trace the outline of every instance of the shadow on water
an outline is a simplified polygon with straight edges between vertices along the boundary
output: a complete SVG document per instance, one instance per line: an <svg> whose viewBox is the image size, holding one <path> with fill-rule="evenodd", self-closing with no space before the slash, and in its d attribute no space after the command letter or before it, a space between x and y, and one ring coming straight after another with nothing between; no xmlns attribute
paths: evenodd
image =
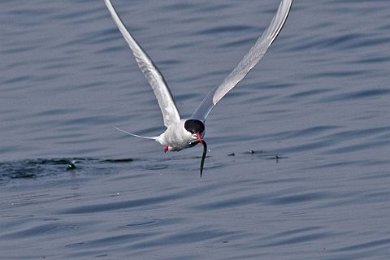
<svg viewBox="0 0 390 260"><path fill-rule="evenodd" d="M42 158L0 162L0 185L14 179L34 179L43 177L60 175L71 172L81 172L86 175L90 175L102 173L107 174L124 165L132 165L130 167L153 171L154 170L162 170L168 168L169 161L173 161L176 163L185 160L196 160L200 159L200 156L181 156L175 157L154 159L124 158L110 159L88 158L75 157L73 158ZM254 158L279 161L279 160L289 158L279 154L260 150L250 150L243 152L233 152L226 154L227 159L232 156L237 159ZM213 168L212 164L207 165L207 161L213 156L208 155L206 158L206 168ZM141 161L143 165L139 165ZM196 164L194 161L194 167Z"/></svg>
<svg viewBox="0 0 390 260"><path fill-rule="evenodd" d="M131 163L135 160L130 158L116 159L107 159L85 158L49 158L47 159L33 159L4 162L0 162L0 184L8 181L12 179L28 179L39 178L47 176L60 175L70 171L81 170L88 172L88 169L98 168L105 164L107 169L113 164Z"/></svg>

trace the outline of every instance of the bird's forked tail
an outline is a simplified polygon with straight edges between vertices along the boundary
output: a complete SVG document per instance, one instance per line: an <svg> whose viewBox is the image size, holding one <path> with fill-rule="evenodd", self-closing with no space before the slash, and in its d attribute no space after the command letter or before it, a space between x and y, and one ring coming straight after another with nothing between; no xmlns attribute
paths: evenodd
<svg viewBox="0 0 390 260"><path fill-rule="evenodd" d="M119 128L115 126L114 127L115 129L119 131L129 135L132 136L145 139L157 140L158 136L153 137L143 136L132 133L129 132Z"/></svg>

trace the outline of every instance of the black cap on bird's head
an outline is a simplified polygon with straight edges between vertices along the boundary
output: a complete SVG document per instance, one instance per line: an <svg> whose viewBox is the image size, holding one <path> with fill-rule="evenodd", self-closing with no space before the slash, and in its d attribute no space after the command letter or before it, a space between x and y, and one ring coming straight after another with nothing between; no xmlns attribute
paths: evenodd
<svg viewBox="0 0 390 260"><path fill-rule="evenodd" d="M205 128L204 123L202 121L194 119L188 119L190 120L186 120L184 126L187 131L193 134L198 134L196 133L202 134L204 132Z"/></svg>

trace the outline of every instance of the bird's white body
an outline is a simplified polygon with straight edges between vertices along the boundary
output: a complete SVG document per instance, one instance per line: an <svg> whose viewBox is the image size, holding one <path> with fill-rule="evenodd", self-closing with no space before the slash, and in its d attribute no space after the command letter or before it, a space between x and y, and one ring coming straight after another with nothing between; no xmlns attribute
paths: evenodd
<svg viewBox="0 0 390 260"><path fill-rule="evenodd" d="M178 122L173 123L167 127L166 131L165 131L160 135L155 140L165 147L167 147L168 151L179 151L186 148L192 147L198 141L197 136L187 131L184 126L186 119L183 119ZM202 136L204 136L204 132Z"/></svg>
<svg viewBox="0 0 390 260"><path fill-rule="evenodd" d="M147 80L151 86L156 97L163 116L164 125L168 128L161 135L153 137L145 137L130 133L120 129L117 129L133 136L155 140L164 146L164 151L179 151L183 149L191 147L199 143L203 144L204 148L201 164L201 173L202 175L203 163L207 150L207 146L203 139L205 133L205 129L204 125L206 118L215 105L244 78L247 74L262 58L268 49L280 32L288 16L293 0L281 0L279 7L269 26L262 35L234 69L224 80L221 84L209 92L189 119L181 119L180 115L170 91L162 75L150 58L128 31L112 5L110 0L104 0L107 7L116 25L132 51L138 65Z"/></svg>

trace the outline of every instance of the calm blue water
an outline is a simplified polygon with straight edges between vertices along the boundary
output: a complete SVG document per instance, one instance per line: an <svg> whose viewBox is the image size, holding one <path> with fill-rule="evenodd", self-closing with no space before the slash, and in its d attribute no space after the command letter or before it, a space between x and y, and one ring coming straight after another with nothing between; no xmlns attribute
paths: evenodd
<svg viewBox="0 0 390 260"><path fill-rule="evenodd" d="M210 148L203 179L199 178L201 147L165 154L157 143L128 137L112 128L117 126L146 135L156 135L163 131L161 117L155 98L108 13L102 1L20 1L2 1L0 11L0 94L0 259L367 259L389 259L390 255L390 86L389 9L387 0L366 1L354 0L295 1L291 14L280 36L256 69L210 113L206 138ZM279 0L254 1L133 1L115 0L115 4L128 27L158 65L169 83L183 115L190 115L208 90L219 84L247 51L272 18ZM68 168L74 159L76 168Z"/></svg>

